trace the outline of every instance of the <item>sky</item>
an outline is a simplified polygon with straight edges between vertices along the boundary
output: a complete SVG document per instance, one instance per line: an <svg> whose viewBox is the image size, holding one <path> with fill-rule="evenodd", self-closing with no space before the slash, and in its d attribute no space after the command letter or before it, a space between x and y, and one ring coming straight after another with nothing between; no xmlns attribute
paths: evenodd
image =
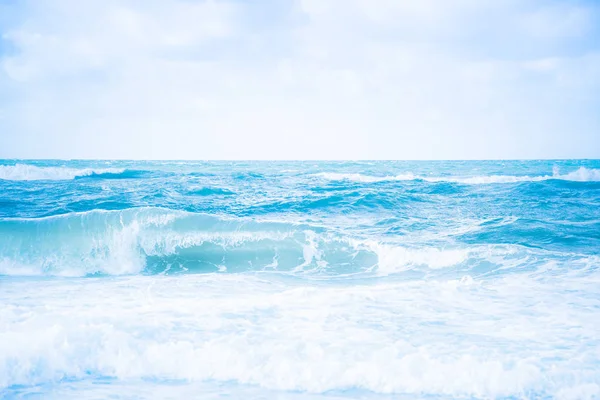
<svg viewBox="0 0 600 400"><path fill-rule="evenodd" d="M0 0L0 158L203 159L457 159L600 158L600 1L493 0Z"/></svg>

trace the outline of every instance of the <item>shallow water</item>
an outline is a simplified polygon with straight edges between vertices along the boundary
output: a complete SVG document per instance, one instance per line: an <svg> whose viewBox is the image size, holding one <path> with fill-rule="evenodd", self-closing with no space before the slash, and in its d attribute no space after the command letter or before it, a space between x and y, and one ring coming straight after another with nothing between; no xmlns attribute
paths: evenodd
<svg viewBox="0 0 600 400"><path fill-rule="evenodd" d="M40 161L6 160L0 164L0 397L47 398L233 398L295 399L486 398L594 398L600 395L600 161L344 162L194 162Z"/></svg>

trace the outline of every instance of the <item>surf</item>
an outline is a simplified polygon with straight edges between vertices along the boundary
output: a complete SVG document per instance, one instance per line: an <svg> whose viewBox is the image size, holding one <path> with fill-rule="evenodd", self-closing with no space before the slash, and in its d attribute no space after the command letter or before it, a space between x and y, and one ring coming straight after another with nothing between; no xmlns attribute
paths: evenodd
<svg viewBox="0 0 600 400"><path fill-rule="evenodd" d="M124 168L80 168L47 166L41 167L29 164L16 164L14 165L0 165L0 180L11 181L57 181L81 179L126 179L139 178L151 175L151 171L137 170L132 170Z"/></svg>
<svg viewBox="0 0 600 400"><path fill-rule="evenodd" d="M440 269L457 268L489 273L511 263L522 268L534 269L537 263L527 260L537 252L544 258L544 251L511 245L479 245L480 239L471 239L474 245L437 246L433 244L424 246L405 241L367 238L303 223L218 216L157 208L137 208L117 211L96 210L41 218L0 218L0 233L4 239L0 243L0 275L19 276L53 276L142 275L202 273L276 272L323 279L350 276L381 276L418 271L417 276L424 276ZM516 221L501 221L480 222L469 231L451 233L460 237L478 237L503 229L509 232ZM572 256L567 252L565 258L575 263L584 256Z"/></svg>
<svg viewBox="0 0 600 400"><path fill-rule="evenodd" d="M600 279L599 161L590 160L437 162L260 162L48 161L4 160L0 194L0 397L80 398L83 392L89 397L200 397L381 398L591 398L600 393L598 376L598 287Z"/></svg>
<svg viewBox="0 0 600 400"><path fill-rule="evenodd" d="M560 174L556 168L552 175L532 176L524 175L520 176L516 175L489 175L467 176L431 176L415 175L411 172L396 175L376 176L366 175L359 173L344 173L322 172L313 175L326 180L339 181L350 181L362 183L395 182L393 181L421 181L433 183L444 182L476 185L485 184L501 184L531 182L539 182L553 180L577 182L600 182L600 169L590 169L581 167L576 170L565 174Z"/></svg>

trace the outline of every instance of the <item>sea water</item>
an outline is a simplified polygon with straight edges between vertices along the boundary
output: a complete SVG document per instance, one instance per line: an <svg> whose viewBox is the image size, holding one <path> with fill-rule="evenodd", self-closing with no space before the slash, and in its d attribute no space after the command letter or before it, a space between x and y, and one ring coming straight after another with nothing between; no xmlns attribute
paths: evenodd
<svg viewBox="0 0 600 400"><path fill-rule="evenodd" d="M600 397L600 161L542 161L392 162L167 162L0 160L0 397L58 399L150 398L333 399L543 398L588 399Z"/></svg>

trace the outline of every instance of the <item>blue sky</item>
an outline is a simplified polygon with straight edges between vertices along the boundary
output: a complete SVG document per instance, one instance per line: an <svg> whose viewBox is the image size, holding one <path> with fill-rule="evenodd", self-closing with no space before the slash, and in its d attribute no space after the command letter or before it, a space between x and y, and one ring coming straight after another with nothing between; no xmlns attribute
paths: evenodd
<svg viewBox="0 0 600 400"><path fill-rule="evenodd" d="M417 159L600 158L600 1L483 0L205 0L0 0L0 158L262 159Z"/></svg>

